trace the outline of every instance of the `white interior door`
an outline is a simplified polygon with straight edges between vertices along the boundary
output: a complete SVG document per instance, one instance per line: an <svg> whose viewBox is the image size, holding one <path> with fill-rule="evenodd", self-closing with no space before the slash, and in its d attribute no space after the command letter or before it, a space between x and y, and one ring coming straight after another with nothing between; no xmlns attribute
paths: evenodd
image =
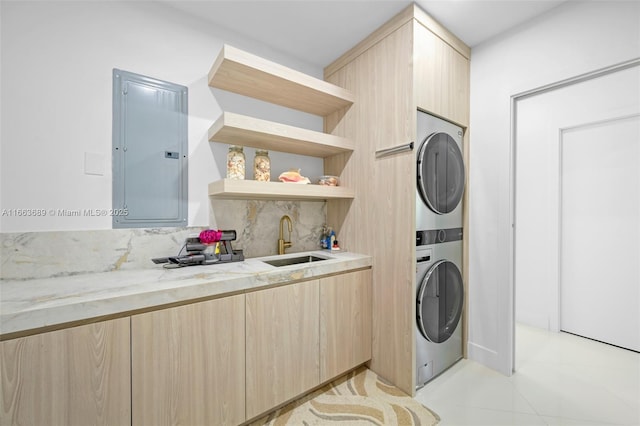
<svg viewBox="0 0 640 426"><path fill-rule="evenodd" d="M633 67L519 100L517 106L516 142L515 288L517 321L556 331L561 329L637 350L640 343L639 208L638 158L640 102L640 69Z"/></svg>
<svg viewBox="0 0 640 426"><path fill-rule="evenodd" d="M562 179L561 218L560 325L562 330L634 350L640 351L640 317L639 310L640 290L640 225L640 149L640 116L632 116L566 129L561 132L561 161Z"/></svg>

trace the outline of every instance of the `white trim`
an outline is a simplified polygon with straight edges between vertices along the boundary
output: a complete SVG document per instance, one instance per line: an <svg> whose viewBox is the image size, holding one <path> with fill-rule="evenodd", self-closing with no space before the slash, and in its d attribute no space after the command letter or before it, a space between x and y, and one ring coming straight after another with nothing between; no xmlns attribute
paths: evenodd
<svg viewBox="0 0 640 426"><path fill-rule="evenodd" d="M500 361L499 354L495 351L480 345L476 344L472 342L468 342L467 347L468 358L480 363L481 364L498 371L501 371L500 366Z"/></svg>

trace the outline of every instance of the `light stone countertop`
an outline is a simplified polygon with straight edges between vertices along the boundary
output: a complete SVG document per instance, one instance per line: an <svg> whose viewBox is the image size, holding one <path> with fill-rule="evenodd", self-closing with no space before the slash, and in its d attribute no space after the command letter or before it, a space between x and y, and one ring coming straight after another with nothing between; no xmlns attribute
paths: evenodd
<svg viewBox="0 0 640 426"><path fill-rule="evenodd" d="M0 336L10 338L10 334L27 334L31 330L35 330L115 315L198 299L252 291L267 287L372 266L371 256L347 252L331 252L324 250L248 259L242 262L193 266L167 270L160 265L152 269L105 272L61 277L25 280L0 280ZM330 260L278 267L267 264L261 260L296 257L311 254Z"/></svg>

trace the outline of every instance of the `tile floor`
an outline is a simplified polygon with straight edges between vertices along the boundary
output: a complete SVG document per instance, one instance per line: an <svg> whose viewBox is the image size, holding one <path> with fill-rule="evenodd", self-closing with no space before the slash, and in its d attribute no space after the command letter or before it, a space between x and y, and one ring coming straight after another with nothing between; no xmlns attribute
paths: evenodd
<svg viewBox="0 0 640 426"><path fill-rule="evenodd" d="M565 333L555 333L519 324L516 328L516 372L509 378L472 361L462 360L417 392L416 399L437 413L441 418L440 426L461 425L510 425L586 426L599 425L640 425L640 354Z"/></svg>

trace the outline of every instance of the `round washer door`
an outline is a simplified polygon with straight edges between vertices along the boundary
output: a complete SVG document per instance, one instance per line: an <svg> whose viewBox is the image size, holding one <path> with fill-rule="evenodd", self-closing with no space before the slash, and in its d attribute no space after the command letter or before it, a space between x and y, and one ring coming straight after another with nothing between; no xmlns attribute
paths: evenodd
<svg viewBox="0 0 640 426"><path fill-rule="evenodd" d="M449 213L457 207L463 197L465 178L465 173L463 157L457 143L448 133L438 132L427 137L422 144L418 155L417 174L417 187L422 199L432 211L438 214L444 214Z"/></svg>
<svg viewBox="0 0 640 426"><path fill-rule="evenodd" d="M422 335L428 340L435 343L441 343L449 339L455 330L461 317L463 307L464 293L462 277L458 268L453 262L442 260L435 263L427 272L420 285L416 307L418 327Z"/></svg>

